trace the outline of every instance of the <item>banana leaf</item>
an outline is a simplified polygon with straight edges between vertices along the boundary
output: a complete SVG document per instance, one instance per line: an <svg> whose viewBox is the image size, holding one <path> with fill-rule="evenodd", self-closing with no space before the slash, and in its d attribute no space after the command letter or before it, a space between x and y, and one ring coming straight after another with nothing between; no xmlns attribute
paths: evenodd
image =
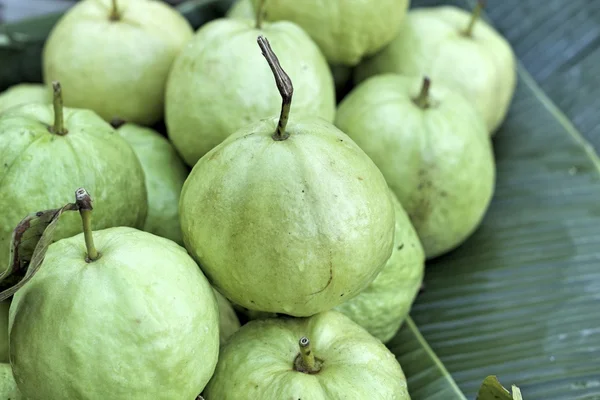
<svg viewBox="0 0 600 400"><path fill-rule="evenodd" d="M563 114L520 64L518 87L508 118L494 140L497 169L497 185L494 200L480 228L463 246L451 253L429 263L426 275L426 290L417 299L409 319L398 334L388 345L403 365L413 400L453 400L474 399L484 378L495 374L501 381L518 385L527 400L578 399L600 399L600 229L600 177L598 156L582 136L598 128L596 115L567 108L568 116ZM0 90L20 81L40 81L40 54L44 39L57 16L51 16L0 27ZM566 81L567 74L552 75L566 65L571 71L583 67L594 84L578 102L593 105L600 92L598 78L591 76L593 62L587 61L583 53L593 45L582 44L577 57L557 51L548 40L537 48L530 39L525 55L532 60L550 60L572 57L567 61L555 63L551 74L543 61L534 63L533 72L538 76L548 73L543 84L556 88ZM501 32L518 42L529 27L524 21L542 21L551 14L547 7L533 7L525 20L510 14L519 2L511 0L506 2L488 2L492 17L499 16ZM222 15L231 0L192 0L179 5L179 10L197 27L209 20ZM413 7L450 4L471 8L469 0L414 0ZM560 91L574 100L585 86L580 78L562 86ZM541 40L557 36L557 21L536 28L535 35ZM3 44L2 32L23 33L21 43ZM573 119L582 132L578 131L569 118Z"/></svg>

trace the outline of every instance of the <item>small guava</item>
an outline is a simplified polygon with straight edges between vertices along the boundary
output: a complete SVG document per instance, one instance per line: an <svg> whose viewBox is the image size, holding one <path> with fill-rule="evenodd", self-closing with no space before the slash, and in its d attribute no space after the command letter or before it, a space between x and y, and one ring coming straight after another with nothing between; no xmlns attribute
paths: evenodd
<svg viewBox="0 0 600 400"><path fill-rule="evenodd" d="M227 18L238 18L255 19L255 9L253 4L251 0L236 0L234 4L230 8L227 12L226 15Z"/></svg>
<svg viewBox="0 0 600 400"><path fill-rule="evenodd" d="M46 42L43 52L43 73L46 84L58 79L65 89L65 106L70 107L91 109L107 121L117 118L143 125L151 125L162 118L166 83L173 60L194 34L192 28L182 15L163 1L135 0L83 0L75 4L55 25Z"/></svg>
<svg viewBox="0 0 600 400"><path fill-rule="evenodd" d="M0 93L0 114L10 108L31 103L38 103L47 104L52 102L52 96L51 91L45 84L23 83L12 86Z"/></svg>
<svg viewBox="0 0 600 400"><path fill-rule="evenodd" d="M288 121L293 89L290 78L283 70L266 39L260 36L258 42L273 72L283 100L280 117L265 118L234 133L197 162L183 187L180 203L180 215L185 245L218 290L231 301L247 309L299 316L309 316L332 308L364 289L377 275L392 253L395 220L393 204L384 177L368 156L346 135L325 120L313 117L295 117Z"/></svg>
<svg viewBox="0 0 600 400"><path fill-rule="evenodd" d="M91 232L91 205L88 194L78 189L78 201L90 207L80 207L84 229L83 233L51 244L37 273L14 295L9 318L10 360L19 391L29 400L71 399L106 400L193 399L201 392L212 375L218 358L219 338L217 302L211 286L196 264L182 247L170 240L128 227L112 228Z"/></svg>
<svg viewBox="0 0 600 400"><path fill-rule="evenodd" d="M96 226L100 229L118 226L143 227L147 212L147 197L142 166L131 147L111 126L90 110L63 108L60 84L54 83L54 105L30 104L12 108L0 115L0 212L0 268L4 271L9 261L9 251L11 238L14 227L33 210L46 210L68 202L70 194L83 184L95 196L98 206L95 214ZM55 235L56 239L72 236L81 231L81 223L75 214L63 217Z"/></svg>
<svg viewBox="0 0 600 400"><path fill-rule="evenodd" d="M127 123L118 128L117 132L131 145L139 160L144 171L146 188L148 195L148 213L144 225L143 230L172 240L183 246L183 242L179 217L178 206L181 190L188 174L188 169L171 144L165 137L152 129L133 124Z"/></svg>
<svg viewBox="0 0 600 400"><path fill-rule="evenodd" d="M236 313L230 302L216 290L214 290L215 296L216 296L219 314L219 322L220 344L222 345L239 329L241 325Z"/></svg>
<svg viewBox="0 0 600 400"><path fill-rule="evenodd" d="M441 85L426 79L390 74L372 77L355 88L340 104L336 125L353 139L370 157L382 172L391 188L408 214L418 234L427 258L432 258L452 250L464 241L479 225L491 201L495 182L495 166L491 142L481 117L466 98Z"/></svg>
<svg viewBox="0 0 600 400"><path fill-rule="evenodd" d="M409 0L364 0L360 1L332 0L325 1L319 0L252 0L255 6L261 2L265 1L265 19L272 21L288 20L295 23L302 27L321 49L329 63L336 65L356 66L363 57L376 53L393 40L403 23L409 4Z"/></svg>
<svg viewBox="0 0 600 400"><path fill-rule="evenodd" d="M392 193L395 209L396 223L395 240L394 248L391 256L382 270L372 283L355 297L334 308L343 313L364 328L372 335L385 343L394 337L408 315L413 302L421 287L424 274L425 262L425 254L416 232L411 223L408 216L396 196Z"/></svg>
<svg viewBox="0 0 600 400"><path fill-rule="evenodd" d="M166 96L166 122L169 138L188 165L192 166L204 155L236 131L262 118L271 117L279 112L281 100L272 82L272 73L256 48L256 37L263 34L270 40L279 57L295 84L295 101L291 112L293 116L319 117L333 123L336 107L334 83L330 69L321 51L305 32L296 24L286 21L272 23L262 22L259 12L256 20L224 18L211 21L200 28L190 43L177 57L168 80Z"/></svg>
<svg viewBox="0 0 600 400"><path fill-rule="evenodd" d="M335 399L410 400L405 376L395 356L378 340L343 314L335 311L329 311L306 318L282 318L251 321L234 334L221 350L217 367L203 394L205 400L290 399L331 400Z"/></svg>
<svg viewBox="0 0 600 400"><path fill-rule="evenodd" d="M491 26L479 18L482 7L481 1L476 7L472 14L453 6L445 6L426 8L417 8L410 11L399 33L389 46L357 67L355 71L356 82L360 82L369 77L380 74L395 73L421 78L424 74L429 76L432 81L444 85L466 97L481 115L486 125L488 133L493 135L506 117L516 86L516 58L508 41L504 38Z"/></svg>

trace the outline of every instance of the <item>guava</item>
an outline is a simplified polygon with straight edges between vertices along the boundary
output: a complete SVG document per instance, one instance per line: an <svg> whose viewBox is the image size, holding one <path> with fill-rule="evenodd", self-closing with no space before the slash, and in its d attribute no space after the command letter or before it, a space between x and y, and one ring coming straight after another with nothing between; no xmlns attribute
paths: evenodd
<svg viewBox="0 0 600 400"><path fill-rule="evenodd" d="M7 363L9 360L9 351L8 328L8 320L9 310L11 302L10 300L6 300L1 302L0 303L0 363Z"/></svg>
<svg viewBox="0 0 600 400"><path fill-rule="evenodd" d="M335 311L329 311L307 318L270 319L250 322L233 335L221 350L216 370L203 395L206 400L285 399L332 400L336 399L405 400L410 399L404 374L400 365L393 354L378 340L343 314Z"/></svg>
<svg viewBox="0 0 600 400"><path fill-rule="evenodd" d="M333 0L324 1L320 0L267 0L265 7L265 18L270 21L288 20L295 23L304 29L317 44L323 52L327 60L334 65L356 66L363 57L376 53L393 40L403 23L409 4L410 0L363 0L359 1ZM255 6L260 2L266 0L252 0Z"/></svg>
<svg viewBox="0 0 600 400"><path fill-rule="evenodd" d="M427 258L433 258L453 249L463 242L479 225L487 209L493 194L495 181L495 166L491 143L480 115L466 99L441 84L425 79L390 74L372 77L355 88L340 104L336 125L351 137L369 156L379 168L409 216L418 234Z"/></svg>
<svg viewBox="0 0 600 400"><path fill-rule="evenodd" d="M309 316L332 308L361 291L375 278L392 253L395 220L393 204L384 177L372 161L348 136L323 119L296 116L288 120L293 88L290 78L281 67L267 40L261 36L258 41L275 75L283 100L280 117L266 118L239 130L200 159L184 184L180 201L180 215L185 246L217 289L231 301L250 310L280 313L296 316Z"/></svg>
<svg viewBox="0 0 600 400"><path fill-rule="evenodd" d="M173 60L194 34L192 28L182 15L162 1L132 0L84 0L75 4L56 24L49 35L43 51L43 74L46 83L59 80L65 89L65 105L69 107L91 109L107 121L118 118L143 125L150 125L160 120L163 115L166 82Z"/></svg>
<svg viewBox="0 0 600 400"><path fill-rule="evenodd" d="M326 60L316 45L301 28L290 22L262 23L259 16L256 20L219 18L206 24L199 29L190 43L177 57L168 80L166 96L166 122L169 137L188 165L193 166L201 157L236 131L262 118L266 118L278 113L281 100L276 89L272 84L273 77L269 68L256 50L256 37L263 34L271 41L282 63L295 83L296 92L292 115L301 116L320 117L329 122L334 120L336 103L333 79Z"/></svg>
<svg viewBox="0 0 600 400"><path fill-rule="evenodd" d="M219 323L220 345L224 344L240 327L241 325L236 313L230 302L216 290L214 290L215 296L216 296L219 314Z"/></svg>
<svg viewBox="0 0 600 400"><path fill-rule="evenodd" d="M391 256L382 270L372 283L355 297L336 307L336 310L342 312L368 331L372 335L385 343L394 337L408 315L413 302L421 287L424 274L424 266L425 257L423 248L408 216L396 196L391 194L394 201L396 221L395 242L394 248Z"/></svg>
<svg viewBox="0 0 600 400"><path fill-rule="evenodd" d="M443 84L465 96L474 106L484 119L488 133L493 135L506 117L516 86L516 59L510 44L491 26L478 18L482 7L480 2L472 14L453 6L446 6L427 8L417 8L410 11L399 33L390 45L377 54L361 63L355 70L356 81L360 82L369 77L380 74L393 73L417 77L429 76L433 82Z"/></svg>
<svg viewBox="0 0 600 400"><path fill-rule="evenodd" d="M45 104L53 102L51 92L44 84L24 83L12 86L0 93L0 113L10 108L30 103L40 103Z"/></svg>
<svg viewBox="0 0 600 400"><path fill-rule="evenodd" d="M84 232L70 238L60 240L50 245L40 269L14 296L9 317L10 360L17 385L21 393L29 400L68 399L106 400L193 399L201 392L213 373L218 358L219 340L217 303L212 288L196 264L182 247L170 240L128 227L117 227L91 232L90 210L82 209Z"/></svg>
<svg viewBox="0 0 600 400"><path fill-rule="evenodd" d="M13 376L11 365L7 363L0 363L0 399L5 400L25 400L19 391Z"/></svg>
<svg viewBox="0 0 600 400"><path fill-rule="evenodd" d="M144 173L141 165L130 145L107 123L91 110L63 108L60 85L54 84L54 105L32 104L12 108L0 115L0 268L5 269L9 260L9 251L12 232L16 225L33 210L47 210L68 202L70 193L83 185L94 195L99 204L95 216L97 229L119 226L142 227L147 213L147 195L144 183ZM76 215L65 215L57 229L56 239L72 236L81 231L81 224Z"/></svg>
<svg viewBox="0 0 600 400"><path fill-rule="evenodd" d="M166 138L152 129L133 124L127 123L118 128L117 132L131 145L139 160L144 171L146 188L148 195L148 211L143 230L172 240L183 246L181 228L179 220L178 204L182 186L188 174L188 169L171 144Z"/></svg>
<svg viewBox="0 0 600 400"><path fill-rule="evenodd" d="M251 0L236 0L229 9L226 14L226 18L238 18L255 19L255 9L253 4Z"/></svg>

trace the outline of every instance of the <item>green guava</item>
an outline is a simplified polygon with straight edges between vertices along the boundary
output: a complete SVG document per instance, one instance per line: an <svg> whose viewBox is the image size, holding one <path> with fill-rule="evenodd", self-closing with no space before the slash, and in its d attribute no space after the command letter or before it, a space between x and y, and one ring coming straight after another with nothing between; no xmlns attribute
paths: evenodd
<svg viewBox="0 0 600 400"><path fill-rule="evenodd" d="M51 92L46 86L42 84L23 83L12 86L0 94L0 113L10 108L30 103L40 103L44 104L53 102Z"/></svg>
<svg viewBox="0 0 600 400"><path fill-rule="evenodd" d="M251 0L236 0L229 9L226 14L226 18L238 18L255 19L255 9L253 4Z"/></svg>
<svg viewBox="0 0 600 400"><path fill-rule="evenodd" d="M9 351L8 328L8 320L9 310L11 302L9 299L4 301L0 302L0 363L7 363L9 360Z"/></svg>
<svg viewBox="0 0 600 400"><path fill-rule="evenodd" d="M169 137L188 165L193 166L197 160L234 132L259 119L278 114L281 103L277 90L272 83L272 73L256 47L257 35L265 35L271 42L281 62L295 83L295 100L292 112L294 116L305 115L322 118L329 122L334 120L336 103L333 79L326 60L316 45L301 28L290 22L284 21L271 24L256 22L246 19L231 19L223 18L207 23L198 30L194 38L176 59L167 84L166 101L166 121Z"/></svg>
<svg viewBox="0 0 600 400"><path fill-rule="evenodd" d="M12 232L19 222L32 211L52 209L68 202L70 194L83 184L93 194L98 203L95 218L98 229L119 226L142 227L147 213L147 196L142 167L130 145L117 134L115 130L92 111L79 109L62 108L59 85L55 85L56 94L54 112L52 105L30 104L10 109L0 115L0 242L0 268L5 269L9 260L9 251ZM65 215L57 229L56 239L72 236L81 231L81 223L76 215Z"/></svg>
<svg viewBox="0 0 600 400"><path fill-rule="evenodd" d="M289 399L330 400L334 399L409 400L406 380L400 365L393 354L378 340L371 336L367 331L339 312L330 311L307 318L271 319L249 322L238 331L221 350L216 370L203 395L206 400Z"/></svg>
<svg viewBox="0 0 600 400"><path fill-rule="evenodd" d="M430 80L390 74L373 77L356 87L340 104L336 125L347 134L366 152L379 168L409 216L418 234L427 258L438 256L458 246L475 230L484 216L493 194L495 179L495 166L491 143L480 115L464 97L435 82L429 89Z"/></svg>
<svg viewBox="0 0 600 400"><path fill-rule="evenodd" d="M394 248L391 256L382 270L372 283L355 297L336 307L336 310L342 312L364 328L371 334L385 343L395 336L407 316L422 284L425 264L425 254L416 232L411 223L408 216L396 196L391 194L394 201L396 221L395 242Z"/></svg>
<svg viewBox="0 0 600 400"><path fill-rule="evenodd" d="M193 30L185 18L175 10L161 1L135 0L113 0L111 6L111 0L84 0L75 4L55 25L48 38L43 51L43 73L46 83L59 80L65 89L65 105L69 107L91 109L107 121L117 118L143 125L150 125L160 120L163 114L165 86L173 60L193 35Z"/></svg>
<svg viewBox="0 0 600 400"><path fill-rule="evenodd" d="M25 400L19 391L16 384L13 374L12 369L10 364L6 363L0 363L0 399L5 400Z"/></svg>
<svg viewBox="0 0 600 400"><path fill-rule="evenodd" d="M378 74L395 73L422 78L424 74L430 77L433 82L443 84L465 96L474 106L484 119L489 134L494 134L505 118L509 108L516 86L516 59L509 43L492 27L484 21L478 19L480 5L472 15L461 9L451 6L429 8L418 8L410 11L399 33L389 46L357 67L355 74L357 82Z"/></svg>
<svg viewBox="0 0 600 400"><path fill-rule="evenodd" d="M68 399L106 400L193 399L201 392L212 375L218 358L219 338L217 303L212 288L196 264L182 247L167 239L131 228L119 227L92 232L92 245L85 246L88 240L83 233L51 244L38 273L14 295L9 322L10 360L19 391L29 400Z"/></svg>
<svg viewBox="0 0 600 400"><path fill-rule="evenodd" d="M219 322L220 344L222 345L239 329L241 325L236 313L230 302L216 290L214 290L215 296L216 296L219 314Z"/></svg>
<svg viewBox="0 0 600 400"><path fill-rule="evenodd" d="M409 4L409 0L364 0L358 1L336 0L305 0L301 1L293 0L252 0L255 7L260 2L265 1L265 18L270 21L288 20L295 23L304 29L317 44L331 64L353 66L359 63L363 57L376 53L389 43L398 32L404 20Z"/></svg>
<svg viewBox="0 0 600 400"><path fill-rule="evenodd" d="M188 173L187 167L168 140L163 136L151 129L128 123L119 127L117 131L132 147L143 167L148 198L148 211L143 230L170 239L183 246L182 234L179 219L178 204L182 187Z"/></svg>

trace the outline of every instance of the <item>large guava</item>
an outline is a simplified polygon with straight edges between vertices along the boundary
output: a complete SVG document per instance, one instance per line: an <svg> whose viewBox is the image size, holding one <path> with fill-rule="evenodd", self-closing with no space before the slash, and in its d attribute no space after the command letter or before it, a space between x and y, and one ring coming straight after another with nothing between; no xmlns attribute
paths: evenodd
<svg viewBox="0 0 600 400"><path fill-rule="evenodd" d="M453 249L463 242L479 225L490 203L494 189L495 177L495 167L492 146L483 121L469 101L441 84L425 79L390 74L373 77L356 87L340 104L336 125L353 139L370 157L379 168L409 216L418 234L427 258L433 258Z"/></svg>
<svg viewBox="0 0 600 400"><path fill-rule="evenodd" d="M144 125L150 125L158 121L163 115L166 80L175 57L191 38L193 34L192 27L182 15L164 2L152 0L85 0L76 3L54 26L45 44L43 52L43 73L46 84L58 79L65 89L65 105L70 107L91 109L107 121L117 118Z"/></svg>
<svg viewBox="0 0 600 400"><path fill-rule="evenodd" d="M218 358L219 338L217 303L212 288L196 264L182 247L167 239L131 228L119 227L81 234L52 243L39 270L14 296L10 311L9 329L10 345L10 360L17 385L22 394L29 400L70 399L102 400L193 399L201 392L212 375Z"/></svg>
<svg viewBox="0 0 600 400"><path fill-rule="evenodd" d="M293 88L289 76L283 71L266 39L261 36L259 42L267 60L275 72L276 81L284 99L280 117L265 118L236 132L198 161L184 185L180 202L180 215L185 245L218 290L234 303L252 310L283 313L295 316L307 316L330 309L359 292L371 282L383 267L392 252L395 220L393 204L383 175L368 156L346 135L327 121L313 117L294 117L288 120Z"/></svg>
<svg viewBox="0 0 600 400"><path fill-rule="evenodd" d="M22 219L33 211L51 209L68 202L72 192L84 185L99 203L95 212L95 224L98 229L118 226L143 227L147 212L147 197L142 166L131 147L112 127L91 110L62 108L59 84L55 86L55 105L31 104L12 108L0 115L0 269L5 269L9 261L9 247L13 230ZM72 236L81 231L81 223L76 215L64 215L54 237L58 239Z"/></svg>
<svg viewBox="0 0 600 400"><path fill-rule="evenodd" d="M176 59L167 84L166 101L166 122L169 137L188 165L193 166L201 157L236 131L260 119L269 117L279 112L281 100L273 83L272 73L256 48L256 37L263 34L270 40L281 62L295 83L295 101L291 111L293 116L319 117L329 122L334 120L336 103L333 79L326 60L317 46L300 27L290 22L262 23L247 19L232 19L224 18L209 22L199 29L192 40Z"/></svg>
<svg viewBox="0 0 600 400"><path fill-rule="evenodd" d="M203 395L206 400L288 399L331 400L337 399L404 400L410 399L404 374L395 356L377 339L347 317L337 311L330 311L307 318L270 319L249 322L233 335L221 350L216 370Z"/></svg>
<svg viewBox="0 0 600 400"><path fill-rule="evenodd" d="M219 313L219 323L220 345L224 344L240 327L241 325L236 313L230 302L216 290L214 290L215 296L216 296Z"/></svg>

